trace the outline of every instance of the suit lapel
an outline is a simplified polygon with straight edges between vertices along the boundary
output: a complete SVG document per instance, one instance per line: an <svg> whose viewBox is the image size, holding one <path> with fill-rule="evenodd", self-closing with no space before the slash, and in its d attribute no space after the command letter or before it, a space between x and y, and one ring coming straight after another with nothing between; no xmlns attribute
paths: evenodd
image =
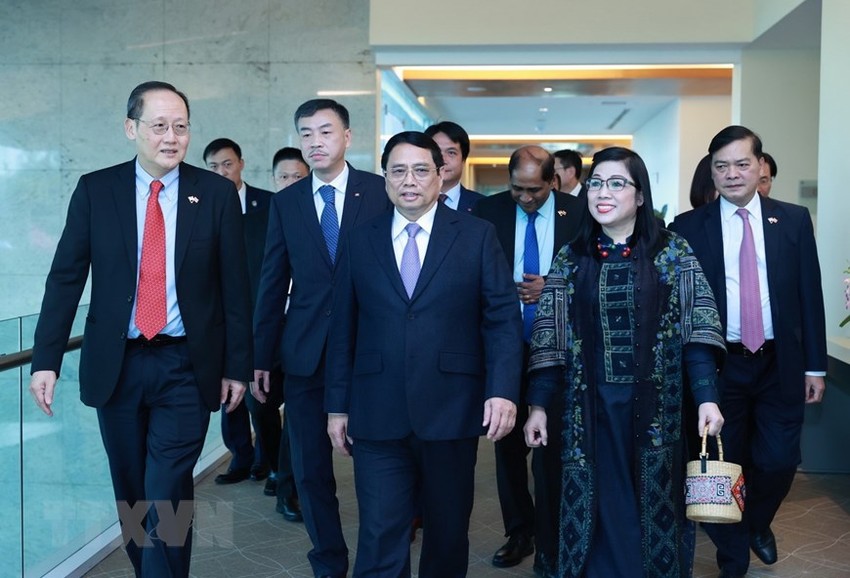
<svg viewBox="0 0 850 578"><path fill-rule="evenodd" d="M707 243L709 254L705 262L700 261L712 287L716 287L715 298L723 326L725 331L727 310L726 295L726 281L720 206L719 198L707 206L704 212L703 230ZM714 266L713 270L706 268Z"/></svg>
<svg viewBox="0 0 850 578"><path fill-rule="evenodd" d="M779 206L768 198L764 198L760 196L760 200L762 213L762 224L765 248L765 259L769 293L773 297L777 295L780 289L777 284L778 282L774 273L774 269L767 265L771 263L781 263L781 255L780 246L782 221L779 214ZM777 304L771 302L772 310L776 311Z"/></svg>
<svg viewBox="0 0 850 578"><path fill-rule="evenodd" d="M312 173L291 187L301 186L292 192L297 196L297 201L298 209L301 213L307 232L316 244L324 260L329 268L332 267L326 243L316 211L312 188Z"/></svg>
<svg viewBox="0 0 850 578"><path fill-rule="evenodd" d="M362 205L363 195L363 187L359 172L349 165L349 173L344 202L343 215L340 230L341 239L357 221L357 215Z"/></svg>
<svg viewBox="0 0 850 578"><path fill-rule="evenodd" d="M179 173L179 181L177 205L177 218L175 242L175 277L178 277L187 249L199 207L203 201L203 192L199 188L195 171L188 165L181 163Z"/></svg>
<svg viewBox="0 0 850 578"><path fill-rule="evenodd" d="M128 260L134 272L138 267L138 233L136 208L135 159L119 167L117 178L113 191L113 197L116 207L116 211L119 223L119 229L123 238Z"/></svg>
<svg viewBox="0 0 850 578"><path fill-rule="evenodd" d="M569 234L569 229L567 226L568 220L572 217L568 199L571 198L568 193L561 194L553 193L555 196L554 233L554 237L553 260L561 248L570 241Z"/></svg>
<svg viewBox="0 0 850 578"><path fill-rule="evenodd" d="M378 220L373 222L370 231L370 242L373 253L376 257L380 266L387 275L393 288L403 300L407 301L408 297L395 259L395 255L393 247L392 230L392 221L394 212L390 212L389 214Z"/></svg>
<svg viewBox="0 0 850 578"><path fill-rule="evenodd" d="M500 209L494 216L497 222L494 223L499 241L504 248L510 269L513 271L515 255L516 216L517 206L509 193L500 199Z"/></svg>
<svg viewBox="0 0 850 578"><path fill-rule="evenodd" d="M438 270L446 257L458 234L457 217L454 211L439 203L436 213L424 261L411 301L415 300L427 286Z"/></svg>

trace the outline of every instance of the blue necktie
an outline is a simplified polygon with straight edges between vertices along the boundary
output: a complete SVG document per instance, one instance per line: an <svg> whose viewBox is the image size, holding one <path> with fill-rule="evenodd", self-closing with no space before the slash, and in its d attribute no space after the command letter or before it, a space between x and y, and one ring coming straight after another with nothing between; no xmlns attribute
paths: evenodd
<svg viewBox="0 0 850 578"><path fill-rule="evenodd" d="M527 215L528 221L525 233L523 273L539 274L540 270L538 241L536 236L535 221L538 215L537 211ZM523 308L524 338L526 342L530 342L533 321L536 313L537 304L525 304Z"/></svg>
<svg viewBox="0 0 850 578"><path fill-rule="evenodd" d="M408 235L408 239L403 252L400 267L400 272L408 297L412 297L417 282L421 267L417 244L415 238L421 228L417 223L409 223L405 228Z"/></svg>
<svg viewBox="0 0 850 578"><path fill-rule="evenodd" d="M335 190L333 186L329 185L324 185L320 187L319 192L325 204L324 208L321 215L320 224L326 243L332 265L335 261L335 257L339 238L339 226L337 213L335 205Z"/></svg>

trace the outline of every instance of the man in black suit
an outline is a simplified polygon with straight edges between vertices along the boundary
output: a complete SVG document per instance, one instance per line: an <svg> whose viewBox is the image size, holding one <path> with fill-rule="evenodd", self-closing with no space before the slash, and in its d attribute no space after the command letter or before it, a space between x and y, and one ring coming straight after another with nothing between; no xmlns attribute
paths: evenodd
<svg viewBox="0 0 850 578"><path fill-rule="evenodd" d="M441 153L435 141L421 132L401 132L390 139L382 156L388 195L396 208L351 231L342 255L334 290L333 331L329 339L325 404L328 414L328 432L338 453L353 456L360 521L357 556L353 576L410 576L410 520L421 503L425 530L418 576L425 578L465 577L468 564L468 525L473 503L474 475L479 435L498 441L511 430L515 422L521 355L521 324L511 277L492 225L439 204Z"/></svg>
<svg viewBox="0 0 850 578"><path fill-rule="evenodd" d="M561 247L572 239L578 226L580 200L568 194L553 190L555 178L555 159L545 149L534 145L518 148L509 159L510 190L482 199L472 213L493 223L513 276L524 319L531 321L551 263ZM497 484L507 543L495 553L492 562L495 567L510 567L516 565L533 552L536 520L534 503L528 489L527 457L530 449L525 443L521 427L495 443ZM517 421L523 425L528 418L528 407L524 400L528 384L525 368L528 360L528 336L526 334ZM544 494L543 481L540 476L535 476L535 494L539 500ZM536 255L537 269L530 272L527 264L530 254ZM536 453L533 470L538 471ZM534 248L525 246L532 243Z"/></svg>
<svg viewBox="0 0 850 578"><path fill-rule="evenodd" d="M203 445L211 413L226 403L229 412L239 405L251 374L250 306L241 217L232 182L182 162L189 142L189 106L186 96L165 82L146 82L133 89L128 102L125 135L136 144L137 159L82 176L71 198L66 223L48 278L35 336L30 390L40 408L51 416L55 385L77 306L91 268L91 299L82 345L79 376L82 402L96 408L110 469L127 552L138 577L188 576L191 551L192 471Z"/></svg>
<svg viewBox="0 0 850 578"><path fill-rule="evenodd" d="M567 193L574 197L578 197L581 190L582 184L580 180L582 172L582 160L581 156L577 151L569 149L563 149L553 153L555 160L555 174L557 178L558 190Z"/></svg>
<svg viewBox="0 0 850 578"><path fill-rule="evenodd" d="M275 420L280 428L279 415L274 415L270 412L263 412L265 406L249 408L247 399L245 404L241 404L232 412L223 414L221 421L221 434L225 445L232 454L232 458L226 473L217 475L214 481L218 484L230 484L240 482L249 478L258 481L266 478L271 470L277 470L277 455L267 456L259 434L256 446L252 445L251 420L257 433L262 430L261 422ZM203 159L208 169L233 182L238 193L243 215L266 210L273 192L250 186L241 179L244 165L241 148L236 142L228 138L219 138L210 142L203 151ZM274 466L270 467L271 460L274 460Z"/></svg>
<svg viewBox="0 0 850 578"><path fill-rule="evenodd" d="M426 128L425 133L435 141L441 149L444 163L441 173L443 180L439 200L449 208L468 213L472 212L475 204L484 197L479 193L463 187L460 182L464 168L464 164L470 152L470 141L467 132L459 125L450 121L444 121Z"/></svg>
<svg viewBox="0 0 850 578"><path fill-rule="evenodd" d="M255 397L268 392L269 373L280 353L284 373L293 467L304 521L313 545L308 557L316 576L345 576L348 568L348 554L341 528L332 462L332 447L326 434L327 418L323 408L325 381L324 361L331 314L331 291L339 243L354 225L390 209L390 205L384 192L384 180L376 175L357 170L346 163L345 152L351 141L348 110L332 99L314 99L301 105L294 115L304 157L312 169L311 174L272 198L264 259L254 318L255 340L255 380L251 388Z"/></svg>
<svg viewBox="0 0 850 578"><path fill-rule="evenodd" d="M709 145L713 181L720 197L712 202L676 217L670 229L686 237L701 264L714 293L726 335L728 355L718 383L724 420L723 437L726 460L743 464L746 483L746 502L741 524L704 524L717 549L717 561L723 577L744 576L749 566L749 548L767 565L777 561L775 536L769 527L790 486L801 458L800 441L805 404L820 402L825 391L824 378L827 362L824 311L819 263L811 219L806 208L757 195L757 187L763 162L761 141L755 133L742 126L729 126L718 133Z"/></svg>

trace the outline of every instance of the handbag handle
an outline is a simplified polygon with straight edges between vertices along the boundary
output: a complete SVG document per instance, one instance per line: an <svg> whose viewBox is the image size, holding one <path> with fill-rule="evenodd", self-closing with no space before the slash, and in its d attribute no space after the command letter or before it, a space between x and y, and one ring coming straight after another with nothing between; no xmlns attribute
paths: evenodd
<svg viewBox="0 0 850 578"><path fill-rule="evenodd" d="M703 432L700 456L702 474L706 472L706 462L708 458L707 446L708 426L706 425ZM723 447L720 432L716 436L719 458L720 463L724 461Z"/></svg>

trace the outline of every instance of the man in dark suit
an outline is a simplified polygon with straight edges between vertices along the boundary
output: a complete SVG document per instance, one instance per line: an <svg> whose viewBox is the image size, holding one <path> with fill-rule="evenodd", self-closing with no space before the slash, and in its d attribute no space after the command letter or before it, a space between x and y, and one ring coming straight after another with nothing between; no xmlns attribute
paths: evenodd
<svg viewBox="0 0 850 578"><path fill-rule="evenodd" d="M353 230L343 251L334 290L333 331L329 339L325 407L328 412L328 431L335 449L344 456L353 453L360 526L354 576L410 576L409 531L415 507L421 505L425 530L418 576L425 578L465 577L468 564L468 525L473 503L474 470L479 436L486 432L489 439L499 440L514 427L521 360L521 323L511 276L491 224L439 205L441 153L434 140L421 132L404 132L391 137L380 160L387 180L387 193L396 208Z"/></svg>
<svg viewBox="0 0 850 578"><path fill-rule="evenodd" d="M66 223L48 278L35 337L30 390L41 410L51 416L57 377L77 306L91 268L91 299L82 345L79 376L82 402L96 408L110 469L127 552L138 577L188 576L191 550L192 471L204 442L211 413L226 403L230 412L241 402L251 371L250 307L241 217L232 182L182 162L189 142L189 106L186 96L165 82L145 82L131 91L124 134L136 144L136 160L82 176L72 196Z"/></svg>
<svg viewBox="0 0 850 578"><path fill-rule="evenodd" d="M214 481L218 484L230 484L240 482L249 478L258 481L266 478L271 470L277 470L277 455L267 456L259 434L256 446L252 445L251 422L253 420L255 431L260 432L265 421L277 423L278 431L280 427L280 419L277 412L263 412L265 406L249 408L247 400L245 404L241 404L232 412L223 414L221 421L221 432L224 443L233 456L226 473L217 475ZM203 159L208 169L232 181L238 193L243 215L266 210L273 192L250 186L241 179L244 165L241 148L236 142L228 138L219 138L210 142L203 151ZM273 468L269 465L272 458L274 462Z"/></svg>
<svg viewBox="0 0 850 578"><path fill-rule="evenodd" d="M578 227L580 201L569 194L553 190L555 178L555 162L552 155L539 146L525 146L516 150L509 159L510 190L482 199L472 213L493 223L513 276L524 319L530 324L552 260L562 246L571 240ZM507 543L495 553L492 562L495 567L514 567L534 551L535 519L535 506L528 489L527 457L530 449L525 442L521 428L517 428L495 444L497 484ZM528 335L525 335L522 376L520 383L520 402L517 413L517 423L524 424L528 416L528 407L524 400L527 388ZM543 480L535 475L535 495L543 496Z"/></svg>
<svg viewBox="0 0 850 578"><path fill-rule="evenodd" d="M476 203L484 197L479 193L463 187L460 182L464 168L464 164L470 152L470 141L467 132L459 125L450 121L444 121L426 128L425 133L435 141L441 149L444 163L441 173L443 181L439 197L440 201L448 207L463 212L471 213Z"/></svg>
<svg viewBox="0 0 850 578"><path fill-rule="evenodd" d="M354 225L390 209L382 178L353 168L345 162L345 152L351 141L348 110L334 100L314 99L301 105L295 113L295 122L301 141L301 149L312 170L311 176L297 182L271 201L266 247L254 319L255 337L255 381L251 388L255 397L268 392L269 371L280 353L284 373L293 467L304 521L313 545L308 557L316 576L345 576L348 568L347 550L341 528L332 462L332 447L326 433L327 418L323 408L325 382L324 361L331 314L331 291L339 243Z"/></svg>
<svg viewBox="0 0 850 578"><path fill-rule="evenodd" d="M581 156L577 151L569 149L563 149L553 153L555 160L555 174L557 178L558 190L567 193L574 197L578 197L580 193L582 185L580 181L582 170L582 160Z"/></svg>
<svg viewBox="0 0 850 578"><path fill-rule="evenodd" d="M747 488L743 522L736 524L704 524L717 549L717 561L723 577L746 575L750 549L767 565L777 560L775 536L769 527L790 486L801 458L800 441L805 404L821 402L824 391L824 377L827 363L824 312L819 265L811 219L806 208L757 195L757 187L763 158L760 137L743 126L729 126L718 133L709 144L712 175L719 199L676 217L670 229L686 237L701 264L715 296L726 336L728 355L718 383L724 420L723 437L726 460L743 464Z"/></svg>

